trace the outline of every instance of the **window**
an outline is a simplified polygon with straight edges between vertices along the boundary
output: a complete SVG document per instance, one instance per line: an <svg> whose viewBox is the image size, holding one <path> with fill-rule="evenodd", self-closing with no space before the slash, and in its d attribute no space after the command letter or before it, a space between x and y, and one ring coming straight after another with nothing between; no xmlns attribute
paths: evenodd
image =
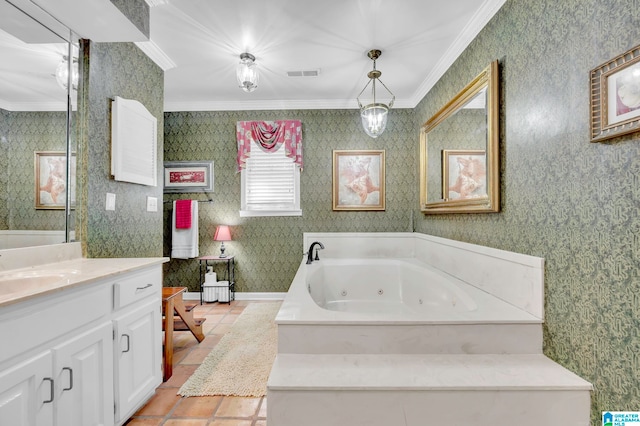
<svg viewBox="0 0 640 426"><path fill-rule="evenodd" d="M282 144L276 152L267 153L256 147L252 147L251 154L247 159L245 168L241 172L241 208L240 217L267 216L302 216L300 205L300 168L293 159L286 156L284 147Z"/></svg>

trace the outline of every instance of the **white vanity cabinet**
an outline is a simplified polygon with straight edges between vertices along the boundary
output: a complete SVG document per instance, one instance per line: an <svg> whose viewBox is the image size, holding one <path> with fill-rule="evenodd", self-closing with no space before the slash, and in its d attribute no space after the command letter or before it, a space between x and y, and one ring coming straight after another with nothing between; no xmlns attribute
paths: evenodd
<svg viewBox="0 0 640 426"><path fill-rule="evenodd" d="M161 266L158 264L52 292L0 307L0 425L23 426L105 426L122 425L153 393L162 380L161 361L162 346L161 335Z"/></svg>
<svg viewBox="0 0 640 426"><path fill-rule="evenodd" d="M144 271L128 276L114 284L114 299L115 311L113 319L115 337L114 350L114 374L116 385L116 418L118 423L125 421L137 410L141 401L145 401L162 382L162 347L161 284L161 276L160 269Z"/></svg>

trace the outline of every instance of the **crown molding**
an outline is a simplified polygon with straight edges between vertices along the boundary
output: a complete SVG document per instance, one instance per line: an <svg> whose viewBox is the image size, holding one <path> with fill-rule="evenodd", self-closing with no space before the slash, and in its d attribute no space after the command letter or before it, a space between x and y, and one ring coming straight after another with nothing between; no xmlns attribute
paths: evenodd
<svg viewBox="0 0 640 426"><path fill-rule="evenodd" d="M135 42L135 45L147 55L151 59L164 71L171 69L176 67L176 65L170 57L153 41L149 40L150 41Z"/></svg>
<svg viewBox="0 0 640 426"><path fill-rule="evenodd" d="M484 4L479 9L464 29L454 41L443 57L438 62L416 91L411 101L412 109L421 101L475 38L504 4L507 0L485 0Z"/></svg>
<svg viewBox="0 0 640 426"><path fill-rule="evenodd" d="M0 109L3 109L7 111L18 112L34 112L57 111L67 111L67 105L66 101L64 102L10 102L0 99Z"/></svg>
<svg viewBox="0 0 640 426"><path fill-rule="evenodd" d="M164 107L164 112L197 111L236 111L289 110L303 110L358 109L357 102L353 99L343 99L341 100L266 100L244 101L210 101L188 102L165 102ZM409 101L396 99L393 109L413 108Z"/></svg>

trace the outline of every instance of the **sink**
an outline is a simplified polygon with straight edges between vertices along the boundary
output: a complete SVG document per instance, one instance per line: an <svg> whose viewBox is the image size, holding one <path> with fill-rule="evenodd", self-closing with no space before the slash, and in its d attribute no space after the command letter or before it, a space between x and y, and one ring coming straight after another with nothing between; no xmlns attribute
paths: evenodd
<svg viewBox="0 0 640 426"><path fill-rule="evenodd" d="M34 271L28 271L0 274L0 294L5 294L25 291L30 292L36 290L45 290L51 285L64 280L74 274L79 272L75 270L38 270Z"/></svg>

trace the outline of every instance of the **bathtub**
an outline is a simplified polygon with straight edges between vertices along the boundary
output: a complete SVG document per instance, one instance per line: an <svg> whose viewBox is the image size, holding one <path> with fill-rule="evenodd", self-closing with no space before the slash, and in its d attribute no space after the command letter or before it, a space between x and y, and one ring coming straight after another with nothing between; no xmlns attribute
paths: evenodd
<svg viewBox="0 0 640 426"><path fill-rule="evenodd" d="M436 313L453 316L457 312L467 312L477 310L478 305L458 281L422 264L406 259L330 259L307 266L306 285L311 297L318 306L326 310L367 315L390 316L417 316Z"/></svg>
<svg viewBox="0 0 640 426"><path fill-rule="evenodd" d="M542 355L543 291L543 259L415 233L324 233L305 234L302 254L315 240L323 243L319 261L301 262L277 316L278 350L267 385L268 424L274 426L366 424L370 426L405 425L423 425L443 414L451 424L493 425L588 424L591 385Z"/></svg>
<svg viewBox="0 0 640 426"><path fill-rule="evenodd" d="M276 318L278 329L278 348L280 353L540 353L542 346L542 317L535 314L539 309L516 295L510 299L511 291L493 294L489 291L492 287L481 282L470 283L462 267L460 277L426 262L424 239L434 242L431 237L413 233L328 234L305 234L305 248L312 241L322 241L326 249L319 251L320 260L309 264L302 260ZM529 259L522 270L505 269L513 277L532 282L542 278L540 271L535 272L539 263ZM489 271L476 270L474 275L486 281L497 267L488 261ZM463 247L468 261L474 261L468 244L454 242L454 246ZM515 282L518 293L528 293ZM537 295L539 290L528 290L531 295ZM513 256L506 255L508 262L513 263ZM445 248L433 247L436 252Z"/></svg>

